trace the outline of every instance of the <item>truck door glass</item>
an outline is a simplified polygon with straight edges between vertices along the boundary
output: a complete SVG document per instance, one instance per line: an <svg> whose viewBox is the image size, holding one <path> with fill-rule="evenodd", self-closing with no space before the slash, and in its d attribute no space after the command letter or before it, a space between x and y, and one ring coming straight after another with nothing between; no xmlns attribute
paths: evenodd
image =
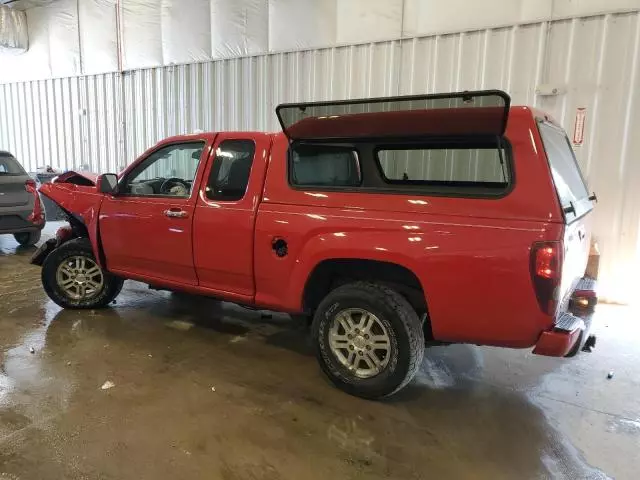
<svg viewBox="0 0 640 480"><path fill-rule="evenodd" d="M212 200L235 201L242 199L246 191L255 151L255 143L251 140L224 140L218 146L205 192L207 197Z"/></svg>
<svg viewBox="0 0 640 480"><path fill-rule="evenodd" d="M204 142L191 142L170 145L159 149L151 154L126 176L121 187L121 191L128 195L143 196L163 195L187 198L191 195L193 181L195 177L204 145Z"/></svg>

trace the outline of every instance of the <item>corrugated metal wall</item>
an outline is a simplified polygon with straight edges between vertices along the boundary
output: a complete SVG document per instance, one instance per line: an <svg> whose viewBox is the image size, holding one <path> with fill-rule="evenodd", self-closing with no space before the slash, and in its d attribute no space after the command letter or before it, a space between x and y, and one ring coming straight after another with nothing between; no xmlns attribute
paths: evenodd
<svg viewBox="0 0 640 480"><path fill-rule="evenodd" d="M0 146L14 152L30 170L48 164L62 169L89 165L93 171L118 170L162 137L197 130L277 130L274 108L279 102L412 94L498 87L510 93L515 104L531 104L551 112L571 134L577 107L587 108L585 144L575 150L592 189L598 192L600 200L596 216L596 231L602 250L605 295L616 300L631 299L633 271L638 265L638 232L640 212L636 183L640 183L640 135L640 116L638 64L640 29L639 12L630 12L396 41L258 56L111 74L0 85ZM534 89L542 83L563 88L566 93L552 97L537 96Z"/></svg>

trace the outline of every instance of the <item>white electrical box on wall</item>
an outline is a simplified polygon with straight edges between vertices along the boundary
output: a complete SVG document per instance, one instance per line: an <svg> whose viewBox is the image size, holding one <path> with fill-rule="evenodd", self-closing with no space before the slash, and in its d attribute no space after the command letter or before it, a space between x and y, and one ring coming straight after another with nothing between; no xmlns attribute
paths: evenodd
<svg viewBox="0 0 640 480"><path fill-rule="evenodd" d="M535 92L537 95L544 96L557 96L565 93L565 87L551 84L542 84L537 86Z"/></svg>

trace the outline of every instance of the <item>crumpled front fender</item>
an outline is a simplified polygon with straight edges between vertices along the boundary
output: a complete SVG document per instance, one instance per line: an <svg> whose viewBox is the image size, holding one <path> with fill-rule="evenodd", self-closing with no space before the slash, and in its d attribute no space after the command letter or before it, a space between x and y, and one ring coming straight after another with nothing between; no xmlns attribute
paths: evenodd
<svg viewBox="0 0 640 480"><path fill-rule="evenodd" d="M68 171L54 178L52 183L67 183L79 185L84 186L95 186L97 182L98 175L90 172L84 172Z"/></svg>
<svg viewBox="0 0 640 480"><path fill-rule="evenodd" d="M104 266L102 254L100 247L98 222L100 208L104 195L98 191L95 181L96 175L92 181L89 174L78 174L74 172L68 172L55 178L53 182L44 184L39 189L40 193L56 203L67 215L71 224L79 228L84 228L93 248L94 254L100 266Z"/></svg>

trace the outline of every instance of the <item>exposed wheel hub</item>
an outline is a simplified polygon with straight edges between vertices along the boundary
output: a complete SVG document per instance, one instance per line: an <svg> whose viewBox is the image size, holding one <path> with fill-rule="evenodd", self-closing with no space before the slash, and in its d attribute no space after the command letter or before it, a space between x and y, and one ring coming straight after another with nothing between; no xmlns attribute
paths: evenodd
<svg viewBox="0 0 640 480"><path fill-rule="evenodd" d="M357 335L359 336L354 337L352 341L352 345L357 349L360 350L364 350L368 344L368 341L361 335Z"/></svg>

